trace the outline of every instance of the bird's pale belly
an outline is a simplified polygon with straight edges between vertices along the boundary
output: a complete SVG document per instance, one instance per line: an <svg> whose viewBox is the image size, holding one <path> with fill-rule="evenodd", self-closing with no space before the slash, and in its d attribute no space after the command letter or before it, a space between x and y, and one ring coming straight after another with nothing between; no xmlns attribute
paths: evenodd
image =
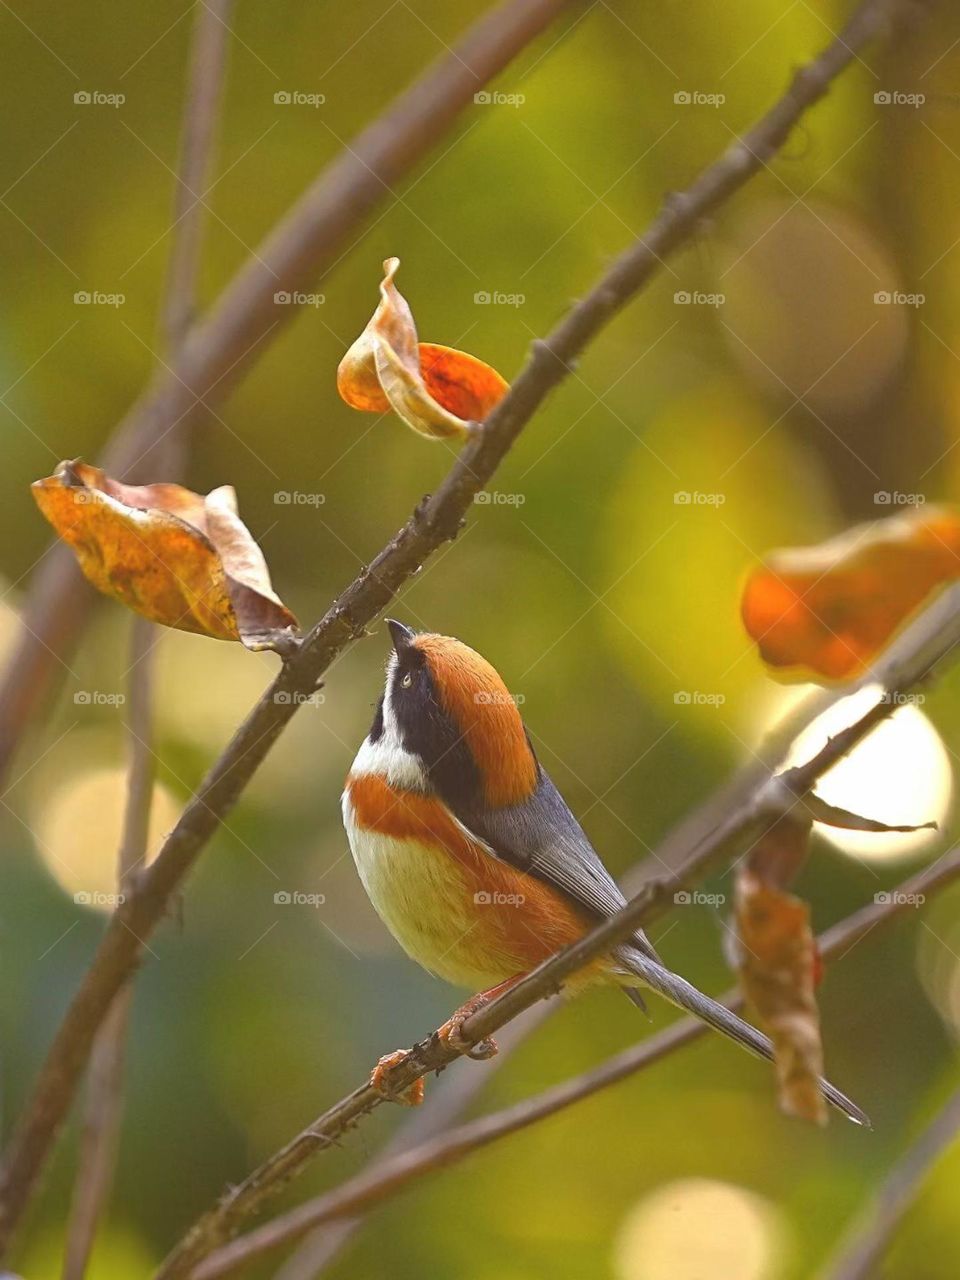
<svg viewBox="0 0 960 1280"><path fill-rule="evenodd" d="M391 801L389 827L381 817L373 830L380 779L353 779L343 797L344 822L360 878L378 914L410 957L446 981L475 990L487 988L534 967L554 951L581 935L588 922L551 888L495 858L458 826L445 827L452 820L438 809L431 814L429 802L418 797L405 804ZM430 823L428 838L418 838L422 822Z"/></svg>
<svg viewBox="0 0 960 1280"><path fill-rule="evenodd" d="M497 954L496 943L492 953L481 913L484 905L474 903L473 892L455 860L410 838L394 838L365 830L352 821L352 808L346 800L344 806L345 823L358 873L378 914L408 955L425 968L451 983L477 990L495 985L519 971L509 955Z"/></svg>

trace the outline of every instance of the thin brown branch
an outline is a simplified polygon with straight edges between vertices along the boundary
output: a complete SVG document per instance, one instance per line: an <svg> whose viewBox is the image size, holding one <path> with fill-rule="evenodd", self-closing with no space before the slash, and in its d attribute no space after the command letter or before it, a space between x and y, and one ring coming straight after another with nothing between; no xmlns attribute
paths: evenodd
<svg viewBox="0 0 960 1280"><path fill-rule="evenodd" d="M97 1231L112 1188L122 1115L123 1066L132 990L129 983L117 997L98 1035L91 1055L78 1162L69 1215L62 1276L63 1280L82 1280L88 1266Z"/></svg>
<svg viewBox="0 0 960 1280"><path fill-rule="evenodd" d="M592 290L576 304L545 340L535 342L528 361L500 404L473 434L436 492L423 500L397 535L341 594L258 701L201 784L138 887L112 917L103 940L59 1028L0 1171L0 1249L6 1248L70 1104L95 1034L116 994L142 958L145 943L161 921L172 896L286 725L332 661L357 638L434 551L457 535L478 491L486 486L523 428L589 342L656 272L664 259L693 235L702 219L717 209L773 158L807 110L827 93L835 78L886 25L890 0L865 0L843 31L816 59L796 72L786 93L755 126L698 176L686 193L671 198L644 237L625 251ZM582 943L556 959L547 975L522 983L468 1021L467 1034L477 1039L495 1030L584 962L635 927L665 891L662 886L643 896ZM380 1098L364 1085L326 1115L318 1135L308 1135L305 1146L315 1150L376 1105ZM420 1048L397 1073L414 1079L451 1059ZM725 841L740 833L736 823L721 831Z"/></svg>
<svg viewBox="0 0 960 1280"><path fill-rule="evenodd" d="M199 7L195 20L183 116L181 152L175 201L175 219L164 310L164 324L171 361L178 362L194 310L205 210L196 195L206 183L226 66L227 21L233 0L213 0ZM83 1280L101 1219L112 1189L123 1110L123 1073L133 986L129 980L116 996L92 1047L80 1150L68 1223L62 1280ZM143 618L134 618L131 627L128 716L130 761L124 824L118 856L117 883L120 894L132 893L135 877L147 854L151 807L156 774L152 707L155 646L159 629ZM184 433L176 427L163 440L164 474L172 478L180 474L184 460Z"/></svg>
<svg viewBox="0 0 960 1280"><path fill-rule="evenodd" d="M62 1280L83 1280L99 1225L112 1185L122 1114L123 1067L132 990L129 982L117 995L95 1039L91 1055L84 1122L68 1226ZM129 755L128 788L123 829L118 856L117 883L121 895L131 891L135 875L146 854L155 771L155 757L152 744L152 673L151 654L156 628L144 618L134 618L131 629L129 696Z"/></svg>
<svg viewBox="0 0 960 1280"><path fill-rule="evenodd" d="M294 1241L311 1229L366 1211L387 1200L424 1175L457 1162L488 1145L528 1127L654 1064L676 1049L709 1032L704 1023L686 1016L651 1038L627 1050L595 1068L521 1102L461 1126L405 1152L380 1161L338 1187L281 1216L212 1254L191 1273L191 1280L217 1280L271 1250ZM960 848L954 848L931 866L904 882L883 901L873 903L833 926L818 939L823 960L840 959L877 927L888 925L915 907L918 894L929 900L935 893L960 879ZM730 1008L741 1008L744 999L734 990L719 999ZM830 1280L859 1280L871 1273L865 1271L833 1276Z"/></svg>
<svg viewBox="0 0 960 1280"><path fill-rule="evenodd" d="M275 226L216 301L208 315L190 333L179 361L168 369L159 368L149 386L117 426L99 463L113 476L154 478L159 465L155 450L174 426L186 427L194 416L222 401L244 372L290 320L297 308L275 306L276 291L303 292L338 260L356 229L429 152L480 88L500 73L565 10L575 6L578 0L506 0L471 26L462 39L407 89L320 174ZM0 685L0 777L5 776L23 733L78 642L96 600L65 547L54 544L35 575L25 605L21 633ZM203 183L189 183L190 189L203 191Z"/></svg>
<svg viewBox="0 0 960 1280"><path fill-rule="evenodd" d="M214 150L215 136L226 78L230 17L233 0L210 0L198 6L191 45L174 204L174 220L162 315L169 365L175 378L181 379L185 370L187 340L196 314L202 241L207 214L202 195L208 184ZM152 479L179 480L185 472L189 421L185 416L169 424L154 444ZM91 608L95 599L88 590L84 595Z"/></svg>
<svg viewBox="0 0 960 1280"><path fill-rule="evenodd" d="M849 1240L836 1259L822 1274L823 1280L870 1280L880 1274L880 1262L909 1211L917 1199L932 1168L960 1135L960 1090L957 1090L891 1171L873 1202L853 1229Z"/></svg>
<svg viewBox="0 0 960 1280"><path fill-rule="evenodd" d="M565 980L674 905L679 890L691 890L716 864L741 854L775 822L800 803L823 775L904 701L904 697L919 681L926 680L946 657L960 658L960 586L951 588L910 625L857 687L878 686L876 701L859 719L837 734L807 763L779 774L767 774L737 810L732 811L694 845L673 875L649 881L621 910L585 934L581 939L544 961L510 989L470 1016L460 1029L465 1042L475 1046L536 1002L557 994ZM368 1081L347 1094L228 1193L197 1221L157 1273L157 1280L183 1280L209 1251L236 1233L241 1225L321 1153L385 1101ZM417 1043L390 1073L390 1085L400 1094L420 1079L449 1065L459 1054L436 1032Z"/></svg>
<svg viewBox="0 0 960 1280"><path fill-rule="evenodd" d="M481 1090L488 1087L493 1073L502 1071L512 1051L555 1010L556 1004L545 1002L530 1009L506 1027L498 1039L499 1053L479 1070L445 1073L431 1089L430 1106L415 1109L375 1157L369 1169L377 1169L449 1128L476 1098ZM302 1247L285 1262L276 1273L274 1280L313 1280L347 1244L362 1222L362 1209L357 1217L346 1215L322 1227L302 1242Z"/></svg>
<svg viewBox="0 0 960 1280"><path fill-rule="evenodd" d="M205 222L202 195L207 186L222 95L225 84L231 0L206 0L197 11L191 47L177 178L173 240L167 278L164 326L171 355L178 361L195 316L201 245Z"/></svg>

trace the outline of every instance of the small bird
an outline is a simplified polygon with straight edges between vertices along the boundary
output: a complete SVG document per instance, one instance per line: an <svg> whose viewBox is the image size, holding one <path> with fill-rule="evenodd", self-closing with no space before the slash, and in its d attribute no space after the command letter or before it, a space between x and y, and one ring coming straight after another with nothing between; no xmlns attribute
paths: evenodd
<svg viewBox="0 0 960 1280"><path fill-rule="evenodd" d="M459 1034L466 1018L550 956L623 907L625 898L538 759L513 698L495 668L459 639L419 632L388 619L393 646L373 724L351 767L342 798L344 824L359 875L376 911L409 956L435 975L478 992L442 1027L440 1036L456 1048L482 1058L497 1052L492 1040L471 1047ZM763 1034L667 968L640 929L626 941L565 981L569 993L597 983L614 983L643 1009L642 990L648 987L760 1057L772 1059L772 1044ZM828 1081L820 1081L827 1101L858 1123L869 1124L863 1112ZM399 1054L383 1057L371 1083L387 1092L387 1073ZM422 1089L404 1101L420 1101Z"/></svg>

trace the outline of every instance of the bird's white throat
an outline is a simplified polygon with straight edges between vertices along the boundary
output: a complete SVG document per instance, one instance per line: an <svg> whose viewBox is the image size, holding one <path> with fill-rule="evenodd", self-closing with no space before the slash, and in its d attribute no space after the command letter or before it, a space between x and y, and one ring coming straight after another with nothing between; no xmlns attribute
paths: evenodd
<svg viewBox="0 0 960 1280"><path fill-rule="evenodd" d="M368 736L361 745L350 771L353 776L372 774L383 777L389 784L404 790L425 790L427 786L426 772L420 759L403 746L401 734L391 704L392 685L396 677L397 658L393 657L388 667L382 714L382 732L375 740Z"/></svg>

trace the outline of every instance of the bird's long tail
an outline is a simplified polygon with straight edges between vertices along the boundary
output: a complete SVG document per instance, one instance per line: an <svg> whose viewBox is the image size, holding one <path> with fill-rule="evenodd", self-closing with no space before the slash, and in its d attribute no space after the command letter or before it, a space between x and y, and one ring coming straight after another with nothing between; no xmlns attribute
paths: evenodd
<svg viewBox="0 0 960 1280"><path fill-rule="evenodd" d="M631 950L619 956L627 968L648 986L676 1006L690 1013L761 1058L772 1061L774 1056L772 1043L765 1035L725 1007L703 993L684 979L638 951ZM826 1079L821 1078L820 1083L824 1096L828 1102L855 1123L871 1128L869 1118L858 1106Z"/></svg>

